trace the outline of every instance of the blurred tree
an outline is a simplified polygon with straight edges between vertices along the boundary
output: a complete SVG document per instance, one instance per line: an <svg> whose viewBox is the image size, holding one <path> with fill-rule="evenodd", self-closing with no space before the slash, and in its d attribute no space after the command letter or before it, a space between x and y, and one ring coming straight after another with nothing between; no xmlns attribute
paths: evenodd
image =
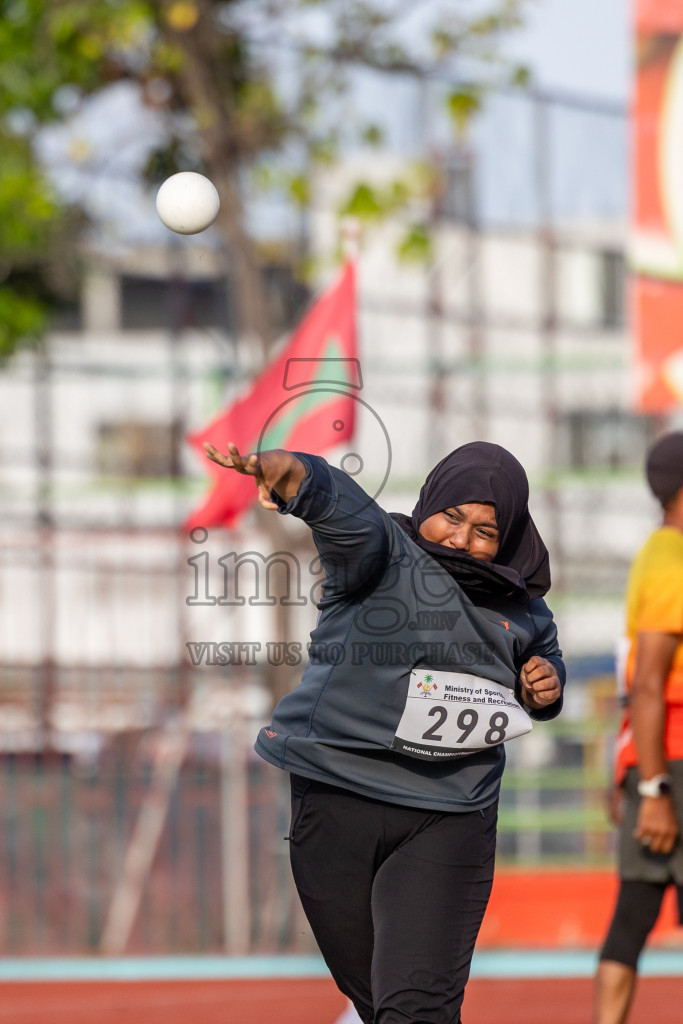
<svg viewBox="0 0 683 1024"><path fill-rule="evenodd" d="M30 144L42 126L63 119L67 110L119 80L132 80L140 86L141 103L164 111L169 134L149 159L146 172L151 184L182 168L202 169L216 184L222 201L217 225L228 245L241 330L267 347L272 335L258 252L245 219L245 190L254 183L282 189L292 203L305 210L311 198L310 175L317 165L333 158L343 138L353 134L368 147L382 143L378 126L329 115L329 103L345 93L353 66L423 77L441 72L483 83L492 67L509 80L521 81L520 69L507 67L497 59L500 35L518 26L526 0L490 0L487 10L462 0L185 0L1 0L0 5L0 137L4 158L0 171L0 352L9 352L22 339L39 335L50 303L68 284L67 268L81 222L52 194ZM381 193L361 182L344 207L346 213L372 219L400 210L413 194L405 182L396 182ZM479 106L481 85L450 89L448 105L459 131ZM430 252L425 226L412 224L401 248L407 258Z"/></svg>
<svg viewBox="0 0 683 1024"><path fill-rule="evenodd" d="M144 175L151 187L181 168L203 171L215 184L222 199L217 227L225 240L240 332L266 351L274 336L263 265L273 255L253 240L248 221L248 197L255 189L276 190L304 215L311 201L313 176L350 142L376 148L382 141L382 131L348 100L357 67L423 79L436 74L478 85L450 86L448 108L460 133L479 105L481 86L493 76L508 81L520 72L497 60L500 35L519 25L521 9L532 0L131 0L0 0L0 303L0 355L11 353L19 343L39 339L58 300L77 286L77 258L84 235L84 195L75 187L70 207L48 183L58 172L45 157L44 143L54 125L70 125L101 96L127 82L136 87L140 105L138 132L148 131L150 109L165 130L149 149ZM428 199L435 180L424 168L412 168L409 174L382 187L359 181L340 212L371 222L406 211L417 196ZM65 179L90 166L100 175L103 157L90 151L88 141L73 134L66 142L59 172ZM405 259L429 259L429 220L410 224L398 252ZM268 681L274 700L289 687L290 680L274 671ZM278 638L289 638L288 608L278 602ZM268 521L269 531L285 530L280 516ZM301 245L292 258L306 262ZM274 551L288 546L273 536ZM108 126L97 125L103 137Z"/></svg>
<svg viewBox="0 0 683 1024"><path fill-rule="evenodd" d="M75 212L61 207L36 163L29 142L0 124L0 145L2 153L0 164L0 358L11 354L19 340L38 339L46 327L48 310L64 301L75 286L76 269L73 263L73 248L69 241L75 236L81 220Z"/></svg>

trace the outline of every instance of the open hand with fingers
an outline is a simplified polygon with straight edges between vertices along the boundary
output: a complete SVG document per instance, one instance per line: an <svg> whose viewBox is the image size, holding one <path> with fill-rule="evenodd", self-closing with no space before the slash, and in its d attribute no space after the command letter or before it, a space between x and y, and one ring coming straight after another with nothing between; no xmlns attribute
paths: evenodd
<svg viewBox="0 0 683 1024"><path fill-rule="evenodd" d="M651 853L667 855L671 853L678 838L679 830L673 803L669 795L658 797L646 797L641 800L636 828L633 834L635 839L648 848Z"/></svg>
<svg viewBox="0 0 683 1024"><path fill-rule="evenodd" d="M204 442L205 453L210 460L220 466L254 478L258 493L258 500L262 507L268 510L275 510L279 507L272 499L272 491L276 492L284 501L288 501L298 493L299 486L305 475L306 468L303 462L290 452L279 449L245 455L241 455L236 445L230 441L227 446L229 455L222 453L209 442Z"/></svg>

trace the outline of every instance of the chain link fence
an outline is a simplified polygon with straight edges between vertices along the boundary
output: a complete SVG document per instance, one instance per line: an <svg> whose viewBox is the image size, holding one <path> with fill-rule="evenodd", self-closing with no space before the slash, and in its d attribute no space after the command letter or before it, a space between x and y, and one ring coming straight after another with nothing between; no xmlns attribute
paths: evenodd
<svg viewBox="0 0 683 1024"><path fill-rule="evenodd" d="M15 356L0 375L0 498L5 524L0 535L0 955L75 953L288 952L314 950L287 868L288 780L253 754L253 738L270 713L274 669L291 686L283 642L302 653L313 623L311 558L304 531L287 537L302 601L289 607L283 634L281 591L268 592L271 540L255 516L230 534L218 530L200 543L177 528L206 486L181 437L230 401L251 373L248 355L232 339L225 321L152 327L164 290L158 280L151 291L135 287L134 321L109 332L55 331L44 351ZM415 477L414 451L426 469L455 445L481 436L513 448L530 471L533 513L551 549L555 582L551 598L570 669L565 714L510 747L501 805L499 863L505 866L610 865L614 844L603 801L617 720L612 650L621 629L621 604L628 563L655 518L640 475L643 452L660 424L629 414L624 249L627 121L623 112L544 97L503 94L491 97L464 153L453 147L443 107L445 83L403 83L408 101L431 117L389 120L385 144L394 154L437 158L450 183L435 230L436 260L425 270L398 266L388 256L391 231L368 244L359 265L364 400L382 418L392 449L381 453L362 415L357 442L378 481L392 465L380 502L389 510L408 511L423 477ZM220 604L227 556L233 569L247 552L242 603ZM312 245L323 246L331 214L317 209L311 219ZM385 86L375 77L368 114L387 109ZM169 308L182 308L177 253Z"/></svg>

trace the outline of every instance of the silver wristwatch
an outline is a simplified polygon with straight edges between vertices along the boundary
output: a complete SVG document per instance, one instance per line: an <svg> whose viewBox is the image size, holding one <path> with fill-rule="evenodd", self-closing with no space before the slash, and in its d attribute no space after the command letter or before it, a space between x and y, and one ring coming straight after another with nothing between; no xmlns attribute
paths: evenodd
<svg viewBox="0 0 683 1024"><path fill-rule="evenodd" d="M638 794L643 797L659 797L671 794L671 785L672 783L671 776L667 774L658 774L647 780L639 780L637 788Z"/></svg>

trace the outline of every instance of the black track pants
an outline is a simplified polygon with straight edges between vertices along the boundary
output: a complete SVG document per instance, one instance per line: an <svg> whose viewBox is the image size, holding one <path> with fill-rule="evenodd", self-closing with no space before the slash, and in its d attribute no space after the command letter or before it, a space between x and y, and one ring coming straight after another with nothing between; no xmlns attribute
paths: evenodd
<svg viewBox="0 0 683 1024"><path fill-rule="evenodd" d="M395 805L368 799L336 787L292 776L292 819L290 851L294 879L308 919L323 956L340 990L352 1000L364 1024L459 1024L461 1006L475 943L493 882L497 805L469 813L442 813Z"/></svg>

